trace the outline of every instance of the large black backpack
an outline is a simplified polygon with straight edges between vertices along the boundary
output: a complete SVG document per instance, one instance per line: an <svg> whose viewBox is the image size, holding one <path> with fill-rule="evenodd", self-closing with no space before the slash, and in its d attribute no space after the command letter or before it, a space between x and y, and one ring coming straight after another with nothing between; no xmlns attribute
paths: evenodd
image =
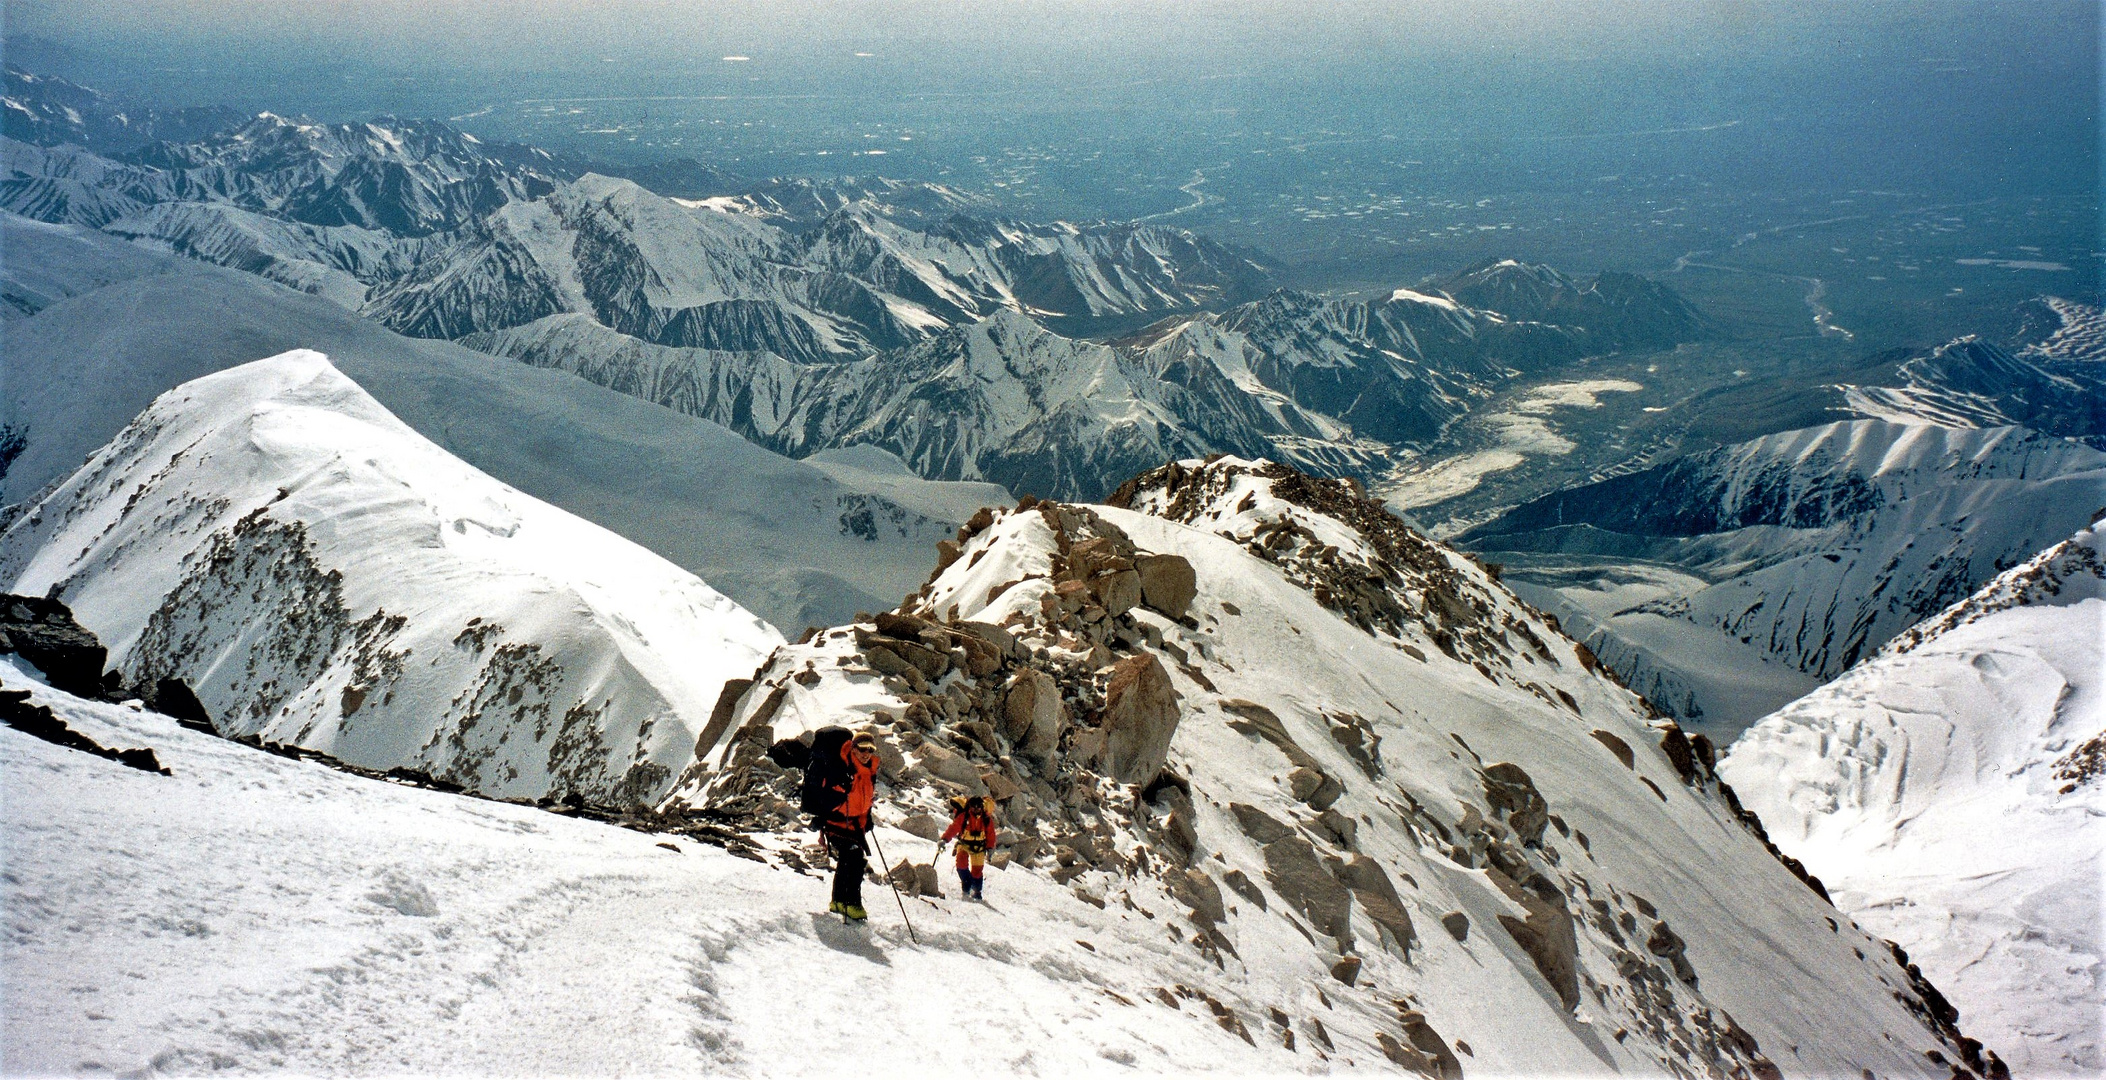
<svg viewBox="0 0 2106 1080"><path fill-rule="evenodd" d="M845 803L851 779L842 752L852 736L850 730L837 726L827 726L813 733L802 789L800 810L804 813L823 818L834 814Z"/></svg>

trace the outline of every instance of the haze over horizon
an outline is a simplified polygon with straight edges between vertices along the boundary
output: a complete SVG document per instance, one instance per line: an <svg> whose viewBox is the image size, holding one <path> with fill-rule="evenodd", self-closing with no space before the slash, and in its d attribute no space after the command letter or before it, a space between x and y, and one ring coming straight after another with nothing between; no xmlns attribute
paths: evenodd
<svg viewBox="0 0 2106 1080"><path fill-rule="evenodd" d="M679 4L322 2L292 5L176 0L130 3L29 0L7 6L10 61L159 102L228 105L342 120L385 114L455 119L470 130L628 161L682 153L796 173L823 174L870 136L885 140L886 172L926 178L963 160L1017 146L1093 142L1111 156L1157 154L1178 167L1203 167L1226 139L1262 143L1267 132L1387 138L1437 154L1454 148L1534 166L1579 154L1591 169L1660 155L1772 185L1807 177L1850 183L2077 192L2096 188L2097 103L2065 92L2096 78L2100 14L2093 4L1546 4L1198 3L1166 7L1098 2L720 4L701 12ZM585 107L577 124L545 123L532 106Z"/></svg>

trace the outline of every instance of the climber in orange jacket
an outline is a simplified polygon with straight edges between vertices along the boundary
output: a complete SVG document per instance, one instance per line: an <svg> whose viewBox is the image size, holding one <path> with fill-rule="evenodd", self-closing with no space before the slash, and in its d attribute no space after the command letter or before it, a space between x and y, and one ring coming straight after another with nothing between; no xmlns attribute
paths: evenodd
<svg viewBox="0 0 2106 1080"><path fill-rule="evenodd" d="M984 870L987 853L997 845L997 832L988 800L983 796L953 798L954 819L941 837L939 844L955 839L956 866L964 896L969 899L983 900Z"/></svg>

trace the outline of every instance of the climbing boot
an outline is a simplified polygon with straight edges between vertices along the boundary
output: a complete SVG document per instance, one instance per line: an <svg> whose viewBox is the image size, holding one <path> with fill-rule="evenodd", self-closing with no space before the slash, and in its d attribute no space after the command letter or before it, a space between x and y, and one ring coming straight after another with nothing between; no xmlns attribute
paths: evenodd
<svg viewBox="0 0 2106 1080"><path fill-rule="evenodd" d="M842 904L839 911L848 921L859 922L867 919L867 912L862 906L851 904Z"/></svg>

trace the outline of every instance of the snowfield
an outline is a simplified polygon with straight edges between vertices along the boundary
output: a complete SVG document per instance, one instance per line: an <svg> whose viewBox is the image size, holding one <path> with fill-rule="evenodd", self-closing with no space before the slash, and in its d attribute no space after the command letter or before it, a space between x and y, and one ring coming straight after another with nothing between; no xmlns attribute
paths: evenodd
<svg viewBox="0 0 2106 1080"><path fill-rule="evenodd" d="M2096 1075L2103 1065L2101 1001L2106 1001L2106 949L2102 949L2102 862L2106 862L2106 802L2098 781L2106 756L2106 587L2100 557L2106 537L2097 525L1994 579L1977 594L1898 637L1876 656L1754 726L1734 746L1719 767L1784 848L1825 880L1840 907L1873 932L1901 943L1963 1012L1969 1033L1998 1049L2018 1076Z"/></svg>
<svg viewBox="0 0 2106 1080"><path fill-rule="evenodd" d="M0 659L0 685L29 689L75 728L110 746L151 746L174 776L151 775L0 728L6 931L0 966L9 996L0 1031L10 1075L184 1074L263 1071L307 1074L951 1076L1289 1072L1301 1062L1275 1045L1253 1047L1222 1030L1202 1005L1173 1011L1134 985L1140 964L1173 981L1212 971L1196 954L1075 901L1033 874L990 872L988 905L914 900L917 947L888 907L859 930L823 914L826 882L695 845L521 807L371 781L182 729L160 714L84 701L38 686ZM895 857L928 844L890 831L881 840Z"/></svg>

